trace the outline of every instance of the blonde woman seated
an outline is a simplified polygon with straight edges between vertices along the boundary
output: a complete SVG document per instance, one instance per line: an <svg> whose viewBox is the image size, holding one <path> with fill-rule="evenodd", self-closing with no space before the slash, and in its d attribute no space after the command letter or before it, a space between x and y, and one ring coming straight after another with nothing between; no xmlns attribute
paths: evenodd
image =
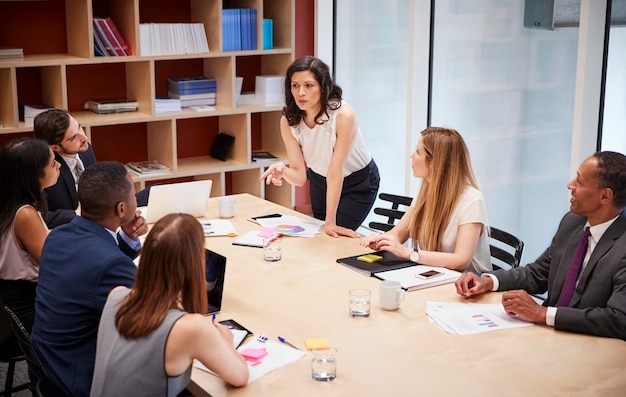
<svg viewBox="0 0 626 397"><path fill-rule="evenodd" d="M411 164L414 176L422 179L420 191L409 208L396 226L386 233L368 235L362 240L362 244L376 250L388 251L401 258L405 258L417 263L463 271L467 270L479 274L492 269L490 258L487 214L485 204L472 170L469 152L460 134L456 130L434 127L430 127L421 132L417 150L411 154ZM414 247L403 246L410 236Z"/></svg>
<svg viewBox="0 0 626 397"><path fill-rule="evenodd" d="M169 214L158 221L148 234L143 247L134 288L117 287L111 291L102 314L98 331L96 361L90 396L118 396L131 394L135 397L146 396L175 396L185 389L190 379L193 359L197 359L233 386L245 386L248 380L248 368L244 359L233 347L233 336L229 329L204 315L208 306L205 285L205 264L204 237L201 224L189 214Z"/></svg>

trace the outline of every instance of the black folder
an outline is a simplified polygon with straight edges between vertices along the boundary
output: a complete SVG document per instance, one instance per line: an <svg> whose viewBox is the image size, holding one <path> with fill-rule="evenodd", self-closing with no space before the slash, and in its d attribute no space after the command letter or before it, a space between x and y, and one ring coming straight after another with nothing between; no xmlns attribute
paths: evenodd
<svg viewBox="0 0 626 397"><path fill-rule="evenodd" d="M364 254L337 259L337 262L365 275L372 277L374 273L403 268L416 265L408 259L399 258L389 252L383 251L380 251L371 253L384 257L381 261L370 263L356 259Z"/></svg>

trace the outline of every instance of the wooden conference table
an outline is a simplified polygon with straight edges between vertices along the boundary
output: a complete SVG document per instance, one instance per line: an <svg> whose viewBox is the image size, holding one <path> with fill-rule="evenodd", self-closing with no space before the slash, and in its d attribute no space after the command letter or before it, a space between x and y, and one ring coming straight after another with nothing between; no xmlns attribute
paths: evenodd
<svg viewBox="0 0 626 397"><path fill-rule="evenodd" d="M231 245L232 237L207 237L206 246L228 257L222 310L218 315L217 320L233 318L258 335L264 334L274 340L279 335L303 350L303 339L313 337L326 337L338 350L336 380L329 382L318 382L311 379L310 355L257 379L244 388L232 388L221 379L194 367L188 390L199 396L399 396L403 395L452 396L626 396L626 341L561 332L546 326L535 326L463 336L448 334L429 321L425 313L426 301L463 302L451 284L407 293L407 298L396 311L385 311L378 305L378 279L367 277L337 263L336 258L368 252L357 239L328 237L323 231L313 238L284 237L282 261L272 263L264 262L261 249ZM239 235L261 227L246 220L247 217L277 212L305 216L248 194L236 195L235 216L231 220ZM372 305L370 318L351 318L348 314L348 290L352 288L366 288L372 290ZM489 293L471 302L496 303L500 301L500 293ZM218 218L217 199L211 198L207 218Z"/></svg>

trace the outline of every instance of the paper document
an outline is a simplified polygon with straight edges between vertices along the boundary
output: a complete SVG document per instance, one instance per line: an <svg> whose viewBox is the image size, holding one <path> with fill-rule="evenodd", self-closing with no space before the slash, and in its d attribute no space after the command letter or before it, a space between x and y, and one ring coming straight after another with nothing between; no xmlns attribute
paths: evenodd
<svg viewBox="0 0 626 397"><path fill-rule="evenodd" d="M429 317L445 331L449 333L455 333L461 335L473 334L498 330L529 326L533 324L509 315L505 311L501 304L490 304L452 303L428 301L426 311Z"/></svg>
<svg viewBox="0 0 626 397"><path fill-rule="evenodd" d="M249 373L249 383L270 372L297 360L304 356L305 352L274 341L268 340L261 342L255 338L253 341L241 346L237 350L238 352L247 351L258 349L265 349L267 354L257 360L248 361ZM193 365L197 368L213 373L201 363L195 360Z"/></svg>
<svg viewBox="0 0 626 397"><path fill-rule="evenodd" d="M256 222L265 228L273 228L275 233L289 236L308 237L312 237L320 232L320 229L324 222L316 219L304 219L290 215L284 215L280 217L266 218L257 218Z"/></svg>
<svg viewBox="0 0 626 397"><path fill-rule="evenodd" d="M205 236L211 236L209 237L218 236L228 236L232 237L237 235L235 228L229 220L221 219L213 219L209 220L199 220L202 225Z"/></svg>

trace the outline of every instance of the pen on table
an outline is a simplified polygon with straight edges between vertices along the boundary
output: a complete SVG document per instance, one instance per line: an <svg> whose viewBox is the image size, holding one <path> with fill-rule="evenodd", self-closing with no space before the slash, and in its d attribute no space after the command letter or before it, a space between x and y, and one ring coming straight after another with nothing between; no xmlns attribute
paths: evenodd
<svg viewBox="0 0 626 397"><path fill-rule="evenodd" d="M214 322L216 318L216 313L213 313L212 317L212 321Z"/></svg>
<svg viewBox="0 0 626 397"><path fill-rule="evenodd" d="M287 341L287 340L280 336L277 337L279 341L295 349L300 350L300 349L295 346Z"/></svg>

